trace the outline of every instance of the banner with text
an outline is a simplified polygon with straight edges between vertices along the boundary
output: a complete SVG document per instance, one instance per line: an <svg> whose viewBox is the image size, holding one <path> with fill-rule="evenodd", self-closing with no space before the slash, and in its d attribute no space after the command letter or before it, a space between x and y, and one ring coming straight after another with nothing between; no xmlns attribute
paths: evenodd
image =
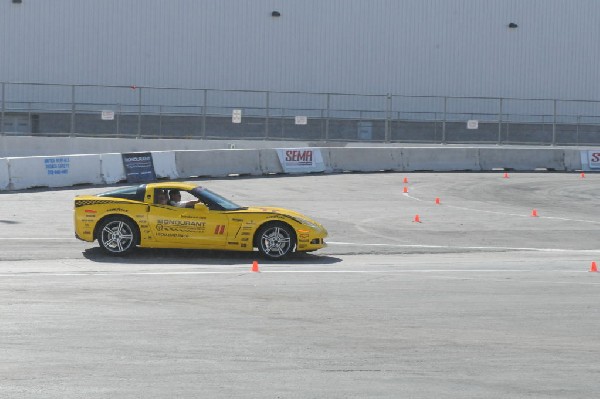
<svg viewBox="0 0 600 399"><path fill-rule="evenodd" d="M296 173L319 172L324 172L325 167L320 149L310 148L294 148L292 149L277 149L277 152L280 162L285 173Z"/></svg>
<svg viewBox="0 0 600 399"><path fill-rule="evenodd" d="M123 163L125 170L127 182L147 182L156 180L156 177L151 152L145 153L130 153L122 154Z"/></svg>
<svg viewBox="0 0 600 399"><path fill-rule="evenodd" d="M583 170L596 170L600 169L600 150L585 150L581 152L581 161Z"/></svg>

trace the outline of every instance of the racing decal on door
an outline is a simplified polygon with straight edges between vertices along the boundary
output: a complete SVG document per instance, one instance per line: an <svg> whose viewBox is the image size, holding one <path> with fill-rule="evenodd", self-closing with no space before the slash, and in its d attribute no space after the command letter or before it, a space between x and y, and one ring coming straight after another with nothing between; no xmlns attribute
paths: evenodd
<svg viewBox="0 0 600 399"><path fill-rule="evenodd" d="M225 229L225 225L218 225L215 227L214 234L219 235L225 234L224 233Z"/></svg>

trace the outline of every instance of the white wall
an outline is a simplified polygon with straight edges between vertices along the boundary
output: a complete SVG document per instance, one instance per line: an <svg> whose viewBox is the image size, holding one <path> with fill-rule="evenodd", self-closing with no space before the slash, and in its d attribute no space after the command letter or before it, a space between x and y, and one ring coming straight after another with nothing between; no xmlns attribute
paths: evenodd
<svg viewBox="0 0 600 399"><path fill-rule="evenodd" d="M600 99L600 81L597 77L600 3L596 0L313 0L291 1L257 0L200 1L196 0L51 0L24 0L20 5L6 0L0 2L0 54L7 55L0 58L0 80L28 82L129 85L144 86L386 94ZM282 14L277 19L270 15L275 9ZM509 22L517 23L518 29L508 29ZM70 91L67 87L64 96L69 99Z"/></svg>
<svg viewBox="0 0 600 399"><path fill-rule="evenodd" d="M295 141L291 142L281 141L243 140L207 140L163 139L88 138L17 136L0 136L0 157L10 157L45 156L71 154L91 154L159 151L226 149L232 148L241 149L253 149L283 147L307 147L308 143Z"/></svg>

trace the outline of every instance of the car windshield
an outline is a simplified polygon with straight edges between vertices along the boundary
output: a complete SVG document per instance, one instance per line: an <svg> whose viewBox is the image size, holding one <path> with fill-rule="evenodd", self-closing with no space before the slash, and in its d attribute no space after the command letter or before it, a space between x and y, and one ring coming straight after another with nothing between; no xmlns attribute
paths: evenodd
<svg viewBox="0 0 600 399"><path fill-rule="evenodd" d="M203 187L195 187L191 192L205 203L206 203L209 209L230 210L236 210L244 208L227 199Z"/></svg>

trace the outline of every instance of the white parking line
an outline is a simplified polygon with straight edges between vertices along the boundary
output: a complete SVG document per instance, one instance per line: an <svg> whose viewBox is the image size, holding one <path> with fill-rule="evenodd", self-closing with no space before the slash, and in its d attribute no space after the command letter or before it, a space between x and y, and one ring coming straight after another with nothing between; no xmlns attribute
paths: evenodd
<svg viewBox="0 0 600 399"><path fill-rule="evenodd" d="M518 217L531 218L531 214L520 214L487 210L477 209L445 204L444 207L449 208L463 210L471 212L476 212L492 214L500 215L505 216L513 216ZM541 216L535 216L539 219L557 220L562 221L574 222L596 224L600 224L600 221L589 220L583 219L574 219L561 217L547 216ZM426 202L431 203L431 200L425 200L411 195L403 192L402 196L403 195L411 199L421 202Z"/></svg>
<svg viewBox="0 0 600 399"><path fill-rule="evenodd" d="M450 249L473 250L491 250L516 251L554 252L565 253L571 252L584 253L600 253L600 250L582 249L569 249L547 248L517 247L504 247L482 246L458 246L436 245L404 244L369 243L355 243L343 242L327 241L327 245L354 246L366 246L381 247L404 248L416 248L439 249Z"/></svg>
<svg viewBox="0 0 600 399"><path fill-rule="evenodd" d="M211 275L228 274L232 275L273 274L391 274L409 274L413 273L420 274L460 274L483 273L487 274L522 273L551 274L549 273L570 274L590 273L588 271L582 270L540 270L518 269L407 269L403 270L262 270L259 272L252 272L248 270L206 271L171 271L149 272L145 271L135 272L121 272L117 271L113 272L58 272L54 273L50 272L24 272L4 273L0 274L0 277L40 277L59 276L100 277L123 276L167 276L190 275Z"/></svg>
<svg viewBox="0 0 600 399"><path fill-rule="evenodd" d="M68 236L70 237L0 237L0 240L5 241L11 240L16 241L23 241L44 240L68 240L74 238L73 236Z"/></svg>
<svg viewBox="0 0 600 399"><path fill-rule="evenodd" d="M551 274L571 275L587 273L586 271L544 270L517 270L513 269L505 270L498 269L448 270L433 269L421 270L410 269L412 270L310 270L264 270L258 273L247 271L190 271L178 272L174 271L156 272L100 272L88 273L84 272L70 273L27 273L0 274L0 278L20 278L77 277L95 278L102 277L118 277L129 276L134 277L155 276L210 275L222 275L253 276L259 279L261 274L342 274L385 275L389 276L410 274L421 275L427 274L430 279L485 281L503 283L519 283L523 282L529 284L562 285L593 286L600 286L600 281L580 280L542 280L538 279L534 280L502 278L493 276L504 275L511 273L517 273L521 274L530 273L542 274L547 276ZM596 277L597 273L590 273L590 278ZM473 275L477 273L484 275Z"/></svg>

